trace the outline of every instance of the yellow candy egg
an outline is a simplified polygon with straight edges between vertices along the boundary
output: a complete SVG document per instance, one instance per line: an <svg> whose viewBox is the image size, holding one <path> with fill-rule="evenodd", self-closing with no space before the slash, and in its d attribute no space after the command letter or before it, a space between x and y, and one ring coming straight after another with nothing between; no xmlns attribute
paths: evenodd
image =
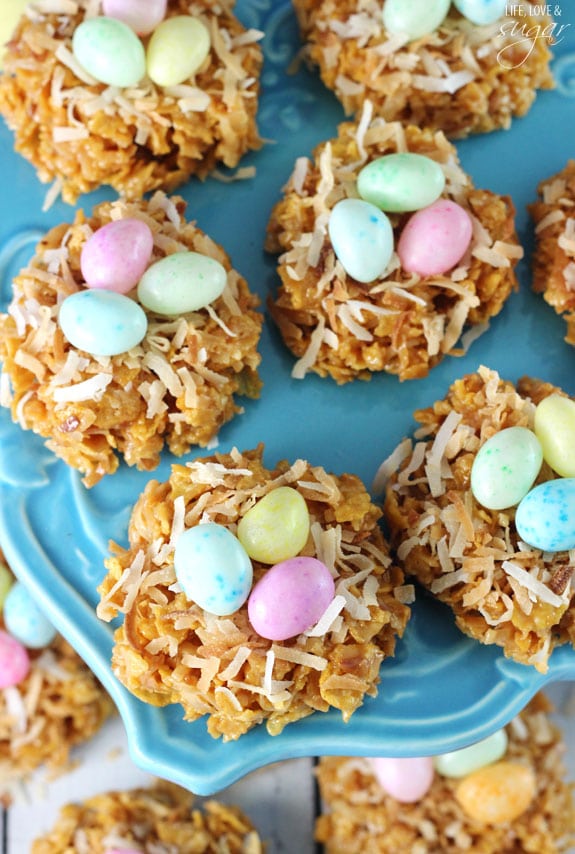
<svg viewBox="0 0 575 854"><path fill-rule="evenodd" d="M499 824L514 820L528 808L536 793L536 784L535 775L532 769L516 762L502 761L484 767L463 778L455 790L455 797L470 818L488 824Z"/></svg>
<svg viewBox="0 0 575 854"><path fill-rule="evenodd" d="M204 62L210 50L210 35L205 25L198 19L185 15L166 18L155 30L147 47L147 73L151 80L159 86L172 86L180 84L192 76Z"/></svg>
<svg viewBox="0 0 575 854"><path fill-rule="evenodd" d="M569 398L558 394L551 394L538 403L535 411L534 430L542 447L544 459L556 473L563 477L571 478L575 476L575 402Z"/></svg>
<svg viewBox="0 0 575 854"><path fill-rule="evenodd" d="M2 56L4 52L6 43L9 41L18 23L20 17L31 0L4 0L0 4L0 71L2 68Z"/></svg>
<svg viewBox="0 0 575 854"><path fill-rule="evenodd" d="M238 538L250 557L265 564L275 564L297 556L308 539L310 524L309 512L304 498L292 487L278 487L267 494L250 509L239 522L237 532Z"/></svg>

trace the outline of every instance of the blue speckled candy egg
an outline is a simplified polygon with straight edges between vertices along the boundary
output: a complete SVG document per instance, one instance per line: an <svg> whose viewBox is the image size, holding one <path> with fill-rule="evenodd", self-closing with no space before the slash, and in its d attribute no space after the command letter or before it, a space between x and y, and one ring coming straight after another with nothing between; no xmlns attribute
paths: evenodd
<svg viewBox="0 0 575 854"><path fill-rule="evenodd" d="M543 459L542 447L536 435L525 427L516 426L501 430L489 438L482 446L475 457L471 471L471 489L476 500L487 509L500 510L517 505L531 488L540 470Z"/></svg>
<svg viewBox="0 0 575 854"><path fill-rule="evenodd" d="M491 24L500 18L505 14L507 5L507 0L453 0L455 6L461 14L473 23L480 26Z"/></svg>
<svg viewBox="0 0 575 854"><path fill-rule="evenodd" d="M56 637L56 631L53 625L48 619L23 584L16 581L5 598L3 615L6 628L10 634L28 648L41 648L47 646Z"/></svg>
<svg viewBox="0 0 575 854"><path fill-rule="evenodd" d="M196 311L209 305L223 293L227 282L227 273L223 265L216 260L203 254L191 251L184 251L171 254L149 266L140 281L137 292L139 301L148 309L158 314L170 316Z"/></svg>
<svg viewBox="0 0 575 854"><path fill-rule="evenodd" d="M555 552L575 548L575 478L559 478L539 484L525 496L517 508L515 520L517 532L521 539L530 546L544 551Z"/></svg>
<svg viewBox="0 0 575 854"><path fill-rule="evenodd" d="M174 566L177 579L186 597L207 611L218 616L228 615L238 610L247 599L252 585L253 571L250 558L238 539L224 526L214 523L205 523L186 530L177 540L174 557Z"/></svg>
<svg viewBox="0 0 575 854"><path fill-rule="evenodd" d="M71 295L64 300L59 311L58 322L65 336L72 345L92 355L103 356L112 356L128 351L141 342L147 332L147 318L145 312L138 303L124 295L105 290L87 289Z"/></svg>
<svg viewBox="0 0 575 854"><path fill-rule="evenodd" d="M84 20L75 30L72 41L73 53L80 65L96 80L107 85L122 87L136 86L146 73L146 57L142 42L130 27L122 21L111 17L99 16Z"/></svg>
<svg viewBox="0 0 575 854"><path fill-rule="evenodd" d="M385 0L383 7L383 24L388 33L404 34L411 40L417 39L434 31L441 25L449 10L451 0Z"/></svg>
<svg viewBox="0 0 575 854"><path fill-rule="evenodd" d="M328 227L329 236L335 253L348 275L360 282L367 283L374 281L384 272L391 258L393 250L393 231L390 221L383 212L372 204L363 200L350 198L339 201L331 211Z"/></svg>

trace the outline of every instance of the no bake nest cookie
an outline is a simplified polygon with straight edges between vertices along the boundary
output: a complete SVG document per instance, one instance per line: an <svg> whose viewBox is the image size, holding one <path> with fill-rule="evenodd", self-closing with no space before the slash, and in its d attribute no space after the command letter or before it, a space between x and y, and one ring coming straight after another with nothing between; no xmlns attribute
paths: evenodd
<svg viewBox="0 0 575 854"><path fill-rule="evenodd" d="M445 398L414 415L421 426L411 439L404 440L382 466L377 479L386 486L385 515L394 552L407 575L417 579L430 593L451 607L460 630L483 643L500 645L506 656L546 673L550 654L557 645L575 642L572 602L573 553L569 551L545 552L522 543L515 526L516 507L491 511L477 502L471 490L471 469L477 453L487 440L505 428L517 426L533 429L536 404L553 393L563 395L560 389L535 379L523 378L516 385L501 379L497 373L484 367L452 384ZM544 461L534 484L558 477Z"/></svg>
<svg viewBox="0 0 575 854"><path fill-rule="evenodd" d="M32 842L31 854L103 854L111 849L149 852L191 854L261 854L265 849L257 832L248 818L237 807L225 805L214 800L207 801L201 808L193 808L194 795L168 782L159 781L152 786L122 791L112 791L96 795L80 803L71 803L64 806L52 830Z"/></svg>
<svg viewBox="0 0 575 854"><path fill-rule="evenodd" d="M433 32L409 42L400 34L388 34L384 28L382 14L384 3L380 0L294 0L307 55L318 68L324 84L335 93L348 114L357 114L366 100L373 101L375 113L390 121L400 121L444 131L448 136L457 137L509 127L513 117L526 114L535 99L537 90L552 88L553 80L549 67L550 49L557 26L548 16L535 13L530 4L516 4L522 8L516 15L507 15L487 26L478 26L461 16L453 5L443 23Z"/></svg>
<svg viewBox="0 0 575 854"><path fill-rule="evenodd" d="M383 790L366 759L333 757L322 758L317 769L323 812L316 823L316 839L325 846L325 854L393 854L402 850L414 854L460 854L467 851L485 854L504 854L508 852L536 852L540 854L557 854L571 850L574 841L575 815L572 784L566 783L564 762L565 746L560 732L547 715L553 709L544 696L539 694L506 727L508 742L505 760L525 766L532 772L536 782L536 794L526 810L511 821L488 823L469 816L455 797L460 780L436 774L428 793L416 803L401 803Z"/></svg>
<svg viewBox="0 0 575 854"><path fill-rule="evenodd" d="M186 719L192 721L206 715L209 734L235 740L254 726L265 722L269 734L276 735L289 723L331 707L339 708L345 721L362 703L365 695L376 695L381 662L394 653L396 637L401 636L408 621L412 587L403 584L403 573L393 564L377 522L381 514L357 477L347 474L335 476L304 461L281 462L271 471L263 465L261 447L251 451L217 455L174 467L167 483L150 482L135 506L129 526L129 548L114 547L100 591L99 616L107 621L122 612L125 622L116 632L112 666L117 677L138 697L157 706L177 702L183 706ZM290 486L304 498L311 519L309 538L299 554L320 559L334 575L336 595L314 628L283 642L273 642L257 634L250 624L246 604L227 617L214 616L187 598L176 583L173 551L182 532L202 523L216 522L235 534L239 521L258 500L279 486ZM271 568L253 559L254 584Z"/></svg>
<svg viewBox="0 0 575 854"><path fill-rule="evenodd" d="M575 346L575 160L571 160L561 172L541 182L538 188L539 199L528 207L535 223L535 236L536 244L533 256L533 287L536 292L542 293L545 300L563 318L567 325L567 334L565 340Z"/></svg>
<svg viewBox="0 0 575 854"><path fill-rule="evenodd" d="M299 158L281 200L274 207L268 227L267 250L280 254L277 269L282 283L270 303L270 311L288 348L299 358L292 373L301 379L309 370L343 383L356 378L368 379L372 372L383 371L397 375L403 380L423 377L447 354L462 354L473 338L485 330L490 318L497 314L516 285L514 267L523 253L515 235L514 208L510 198L476 188L460 167L455 149L442 134L373 117L368 103L360 121L340 124L337 137L316 147L312 160ZM403 271L395 251L384 273L370 284L362 284L346 273L335 255L327 230L333 205L345 198L357 198L356 178L363 167L381 157L399 152L409 152L425 156L440 164L447 180L441 197L458 203L472 217L473 231L470 247L455 268L445 274L424 277ZM410 215L389 213L396 241ZM457 346L464 329L470 337Z"/></svg>
<svg viewBox="0 0 575 854"><path fill-rule="evenodd" d="M234 3L229 0L214 4L206 0L169 0L167 16L190 15L200 20L209 31L211 44L206 60L192 77L177 85L166 87L155 84L146 76L135 86L121 87L99 83L80 66L72 51L72 37L80 22L102 13L100 0L59 0L45 5L51 12L41 12L42 5L29 5L6 48L0 80L0 112L15 134L15 149L33 164L42 182L55 181L51 195L61 193L64 200L73 204L79 195L107 184L128 198L138 198L155 189L173 190L193 175L203 178L219 164L234 168L247 151L261 147L256 121L262 52L257 42L261 35L254 30L246 30L232 13Z"/></svg>
<svg viewBox="0 0 575 854"><path fill-rule="evenodd" d="M240 411L234 395L258 396L261 383L256 372L260 359L257 349L263 318L255 309L259 301L242 277L233 269L225 252L191 222L184 220L185 203L179 197L169 198L159 191L149 202L108 201L97 206L89 218L79 211L73 222L54 227L37 246L35 256L14 280L12 300L5 315L0 315L0 359L3 363L2 404L10 407L14 421L46 438L49 449L83 474L88 487L118 468L119 455L129 464L148 471L158 465L163 447L180 456L194 445L208 445L223 424ZM146 310L148 325L143 341L126 353L103 357L93 356L69 344L57 322L63 299L85 289L80 263L82 247L94 232L108 222L128 218L142 219L152 231L154 243L152 263L176 252L194 251L218 260L228 273L224 293L207 307L170 318Z"/></svg>
<svg viewBox="0 0 575 854"><path fill-rule="evenodd" d="M6 804L32 772L43 766L50 776L61 774L71 766L71 752L74 747L90 739L113 712L112 701L92 673L72 648L59 634L50 644L40 649L29 649L30 670L23 682L0 690L0 800ZM0 565L6 566L3 555L0 551ZM0 628L5 631L4 621L0 616Z"/></svg>

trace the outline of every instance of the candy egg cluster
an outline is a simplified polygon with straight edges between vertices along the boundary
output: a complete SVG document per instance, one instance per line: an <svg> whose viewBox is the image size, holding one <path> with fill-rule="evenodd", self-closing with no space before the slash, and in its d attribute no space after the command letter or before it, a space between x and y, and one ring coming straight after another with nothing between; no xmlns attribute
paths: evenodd
<svg viewBox="0 0 575 854"><path fill-rule="evenodd" d="M79 64L97 81L111 86L122 87L136 86L146 76L158 86L166 87L178 85L193 76L208 57L211 45L210 33L202 21L189 15L180 15L166 18L167 0L148 0L144 3L133 0L103 0L103 15L86 19L76 28L72 41L73 53ZM141 39L150 36L146 46Z"/></svg>
<svg viewBox="0 0 575 854"><path fill-rule="evenodd" d="M518 535L529 546L549 553L575 548L575 402L568 397L555 393L543 399L535 408L534 430L519 426L504 429L496 433L482 445L474 460L471 471L471 490L476 500L490 510L501 510L516 506L515 524ZM533 486L544 460L558 477Z"/></svg>
<svg viewBox="0 0 575 854"><path fill-rule="evenodd" d="M457 781L454 796L470 819L481 822L497 824L512 821L528 809L536 794L536 782L534 773L531 767L504 758L507 750L508 740L505 729L501 729L481 741L459 750L433 757L385 758L373 758L369 760L374 775L385 792L401 803L415 803L423 799L432 786L436 774Z"/></svg>
<svg viewBox="0 0 575 854"><path fill-rule="evenodd" d="M390 33L404 35L408 41L413 41L435 31L441 25L448 13L451 5L451 0L410 0L409 4L402 0L385 0L383 8L383 23L386 30ZM453 4L460 13L474 24L481 26L492 24L505 14L506 6L506 0L453 0Z"/></svg>
<svg viewBox="0 0 575 854"><path fill-rule="evenodd" d="M227 282L227 274L223 265L208 256L192 251L177 252L153 262L154 237L149 225L135 218L126 218L110 222L95 231L83 246L80 265L86 288L67 297L60 306L58 321L63 333L72 345L95 356L113 356L130 350L141 342L146 334L149 323L144 308L157 314L171 316L198 310L207 306L222 294ZM137 300L126 295L137 287Z"/></svg>
<svg viewBox="0 0 575 854"><path fill-rule="evenodd" d="M402 228L396 249L402 268L407 272L423 276L442 275L454 267L466 253L472 238L472 224L470 216L462 206L450 200L440 198L445 186L444 172L438 163L423 155L406 152L382 156L367 164L358 174L357 189L360 199L346 198L336 203L332 209L328 225L329 236L336 256L348 275L363 283L372 282L385 272L394 251L393 228L387 213L399 214L414 212Z"/></svg>
<svg viewBox="0 0 575 854"><path fill-rule="evenodd" d="M19 582L14 582L12 575L6 566L0 562L0 603L5 629L0 631L0 689L17 685L27 677L31 667L28 649L37 649L49 645L56 635L56 631L24 586Z"/></svg>
<svg viewBox="0 0 575 854"><path fill-rule="evenodd" d="M271 490L243 515L237 526L237 536L224 526L213 522L203 523L184 531L177 540L174 557L174 567L177 579L186 597L217 617L228 615L236 611L247 601L248 617L253 628L260 636L270 640L278 641L297 636L316 624L334 597L335 586L331 573L325 564L315 558L299 554L307 542L310 529L310 518L305 499L292 487L282 486ZM252 560L271 566L252 588L253 572Z"/></svg>

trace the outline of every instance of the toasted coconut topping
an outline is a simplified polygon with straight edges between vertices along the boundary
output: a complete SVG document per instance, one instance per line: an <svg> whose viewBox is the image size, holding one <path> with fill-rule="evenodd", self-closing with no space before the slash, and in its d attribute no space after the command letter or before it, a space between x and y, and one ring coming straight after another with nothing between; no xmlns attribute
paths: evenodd
<svg viewBox="0 0 575 854"><path fill-rule="evenodd" d="M500 430L512 426L532 427L535 405L541 398L560 390L535 380L523 379L516 387L501 380L496 372L484 368L454 383L445 399L416 414L426 438L414 444L405 442L388 458L396 464L396 471L390 474L386 460L386 511L396 552L406 571L454 609L459 628L476 639L501 645L506 655L546 672L548 657L555 645L573 640L568 621L563 629L562 619L573 598L571 556L564 552L545 554L524 544L514 528L514 508L491 512L477 503L469 487L472 461L483 443ZM556 476L545 463L539 474L537 483Z"/></svg>

